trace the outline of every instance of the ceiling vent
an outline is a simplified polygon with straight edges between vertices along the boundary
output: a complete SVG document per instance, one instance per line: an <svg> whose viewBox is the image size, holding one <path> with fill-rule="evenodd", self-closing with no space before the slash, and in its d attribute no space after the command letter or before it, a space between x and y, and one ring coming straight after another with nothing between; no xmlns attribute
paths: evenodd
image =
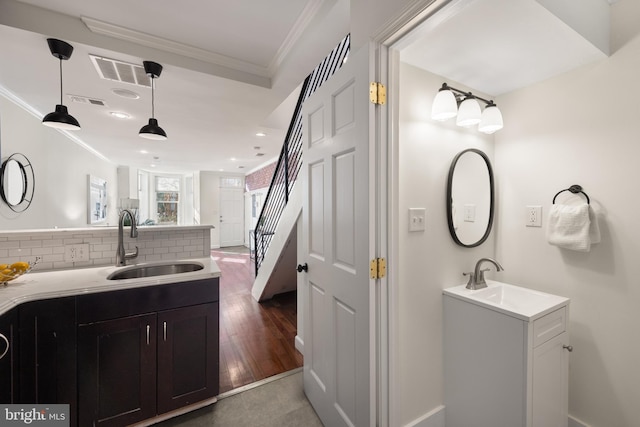
<svg viewBox="0 0 640 427"><path fill-rule="evenodd" d="M98 99L88 97L84 96L74 95L68 95L71 101L77 103L93 105L106 107L107 105L105 101Z"/></svg>
<svg viewBox="0 0 640 427"><path fill-rule="evenodd" d="M96 69L100 77L103 79L131 84L144 87L151 87L151 80L145 72L144 68L140 65L133 64L89 54L90 58Z"/></svg>

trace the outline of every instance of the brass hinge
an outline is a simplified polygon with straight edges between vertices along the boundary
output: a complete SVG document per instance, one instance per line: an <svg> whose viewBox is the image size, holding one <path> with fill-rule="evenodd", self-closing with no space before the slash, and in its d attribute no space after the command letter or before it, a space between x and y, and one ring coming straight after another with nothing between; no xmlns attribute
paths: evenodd
<svg viewBox="0 0 640 427"><path fill-rule="evenodd" d="M370 261L370 279L380 279L386 276L386 259L382 258L376 258Z"/></svg>
<svg viewBox="0 0 640 427"><path fill-rule="evenodd" d="M370 102L377 105L384 105L386 102L386 87L382 84L378 82L370 82Z"/></svg>

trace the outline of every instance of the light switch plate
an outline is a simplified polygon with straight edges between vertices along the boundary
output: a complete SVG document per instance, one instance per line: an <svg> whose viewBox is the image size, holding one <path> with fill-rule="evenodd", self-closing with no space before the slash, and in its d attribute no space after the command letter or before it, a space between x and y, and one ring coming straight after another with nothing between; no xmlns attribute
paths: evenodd
<svg viewBox="0 0 640 427"><path fill-rule="evenodd" d="M425 231L426 215L426 208L409 208L409 231L412 232Z"/></svg>

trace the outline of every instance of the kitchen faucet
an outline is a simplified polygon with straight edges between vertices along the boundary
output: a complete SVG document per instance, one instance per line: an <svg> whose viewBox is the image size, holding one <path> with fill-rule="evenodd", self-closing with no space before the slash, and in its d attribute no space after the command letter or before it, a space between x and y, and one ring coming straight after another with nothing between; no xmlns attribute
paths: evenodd
<svg viewBox="0 0 640 427"><path fill-rule="evenodd" d="M481 258L477 262L473 273L463 273L463 275L470 275L469 280L466 286L467 289L474 290L486 288L487 286L484 276L484 272L490 269L482 269L481 267L484 262L488 262L493 263L496 268L496 271L503 271L504 269L497 261L491 258Z"/></svg>
<svg viewBox="0 0 640 427"><path fill-rule="evenodd" d="M126 253L124 248L123 235L124 221L126 216L128 215L130 219L131 223L131 227L130 238L137 238L138 234L135 215L128 209L124 209L120 214L119 218L118 227L118 244L116 256L116 266L126 266L126 260L134 258L138 256L138 247L136 246L135 252L130 253Z"/></svg>

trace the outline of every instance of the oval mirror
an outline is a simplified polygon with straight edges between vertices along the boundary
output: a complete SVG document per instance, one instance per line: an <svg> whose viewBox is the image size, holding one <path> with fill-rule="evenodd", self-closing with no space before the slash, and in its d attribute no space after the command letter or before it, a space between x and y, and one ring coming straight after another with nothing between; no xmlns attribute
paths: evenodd
<svg viewBox="0 0 640 427"><path fill-rule="evenodd" d="M35 185L35 178L32 165L28 159L23 155L19 153L14 153L3 162L0 168L0 197L11 210L15 212L22 212L30 206L33 197Z"/></svg>
<svg viewBox="0 0 640 427"><path fill-rule="evenodd" d="M17 160L9 159L4 163L2 173L2 195L5 202L11 206L19 205L24 199L26 187L26 178L23 167Z"/></svg>
<svg viewBox="0 0 640 427"><path fill-rule="evenodd" d="M469 248L479 246L488 238L492 227L494 208L494 179L490 161L484 152L477 149L468 149L458 153L453 160L449 170L447 189L447 210L448 224L451 236L458 245Z"/></svg>

